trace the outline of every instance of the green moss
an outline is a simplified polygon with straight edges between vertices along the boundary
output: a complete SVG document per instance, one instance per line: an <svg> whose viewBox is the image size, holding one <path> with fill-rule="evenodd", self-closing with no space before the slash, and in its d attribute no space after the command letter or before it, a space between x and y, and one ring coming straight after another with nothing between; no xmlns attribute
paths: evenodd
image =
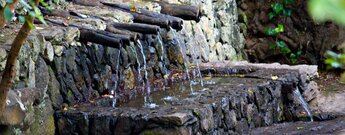
<svg viewBox="0 0 345 135"><path fill-rule="evenodd" d="M54 135L55 133L55 124L53 115L52 115L48 117L47 122L46 135Z"/></svg>
<svg viewBox="0 0 345 135"><path fill-rule="evenodd" d="M158 133L152 130L147 130L142 133L144 135L163 135L160 133Z"/></svg>
<svg viewBox="0 0 345 135"><path fill-rule="evenodd" d="M74 96L72 91L69 89L68 88L67 97L73 97Z"/></svg>

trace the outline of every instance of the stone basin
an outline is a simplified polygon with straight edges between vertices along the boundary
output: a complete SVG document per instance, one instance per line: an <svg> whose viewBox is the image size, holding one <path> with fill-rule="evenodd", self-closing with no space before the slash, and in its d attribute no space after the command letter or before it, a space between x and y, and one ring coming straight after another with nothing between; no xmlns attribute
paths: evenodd
<svg viewBox="0 0 345 135"><path fill-rule="evenodd" d="M155 134L243 134L248 134L250 130L258 127L267 126L277 123L300 120L306 117L304 110L298 109L301 106L296 102L291 93L298 87L302 93L310 93L303 96L311 100L315 98L314 93L318 90L309 86L314 83L313 79L318 76L316 66L308 66L304 65L296 66L287 66L276 64L251 64L244 62L236 62L234 63L208 63L201 66L202 73L212 72L215 75L224 77L212 77L204 75L204 81L214 81L215 85L206 85L202 90L200 86L195 86L194 93L191 95L187 88L185 92L181 91L181 83L172 83L166 87L165 91L154 92L151 96L160 107L154 108L147 108L143 107L143 97L139 96L130 102L121 104L114 108L105 106L99 106L95 104L82 104L56 112L57 126L58 134ZM174 96L179 97L178 100L170 102L160 102L161 98L177 92Z"/></svg>

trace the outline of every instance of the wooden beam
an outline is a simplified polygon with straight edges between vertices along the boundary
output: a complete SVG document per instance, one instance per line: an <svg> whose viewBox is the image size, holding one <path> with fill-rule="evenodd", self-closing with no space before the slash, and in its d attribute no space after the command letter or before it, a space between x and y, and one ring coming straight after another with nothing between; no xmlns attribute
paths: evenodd
<svg viewBox="0 0 345 135"><path fill-rule="evenodd" d="M120 38L116 38L101 34L94 31L92 31L84 29L80 29L80 40L82 41L95 43L110 47L119 48L123 45L122 40Z"/></svg>
<svg viewBox="0 0 345 135"><path fill-rule="evenodd" d="M161 30L160 29L158 26L146 24L138 23L111 23L112 26L118 29L123 30L127 30L141 33L148 34L159 34L157 33Z"/></svg>

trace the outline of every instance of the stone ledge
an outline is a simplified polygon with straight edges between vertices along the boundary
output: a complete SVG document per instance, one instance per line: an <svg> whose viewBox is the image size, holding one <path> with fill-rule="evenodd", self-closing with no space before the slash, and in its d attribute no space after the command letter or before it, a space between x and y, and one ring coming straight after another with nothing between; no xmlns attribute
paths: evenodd
<svg viewBox="0 0 345 135"><path fill-rule="evenodd" d="M104 131L98 131L105 134L114 132L125 134L142 134L150 132L159 133L169 132L174 133L196 134L217 133L223 134L230 133L248 133L249 129L264 126L283 121L292 121L298 119L297 112L294 108L298 106L291 97L291 92L296 89L300 82L300 78L299 73L304 71L298 69L305 66L296 66L290 70L288 66L280 68L275 64L270 68L261 68L264 67L271 67L262 65L255 67L255 64L246 63L242 64L237 63L235 66L226 64L221 68L227 67L232 69L241 68L250 68L254 67L256 68L243 76L234 76L230 78L229 83L221 84L210 91L200 91L196 94L191 95L184 99L165 105L161 105L158 109L153 109L126 107L114 108L83 105L63 111L57 112L59 134L81 131L88 134L92 130L84 127L97 127L92 121L104 121L107 127ZM280 79L271 79L273 75L278 75ZM235 84L241 81L244 85ZM314 69L314 65L308 68ZM84 126L73 126L82 124ZM220 65L214 66L216 69ZM106 122L110 120L114 123Z"/></svg>

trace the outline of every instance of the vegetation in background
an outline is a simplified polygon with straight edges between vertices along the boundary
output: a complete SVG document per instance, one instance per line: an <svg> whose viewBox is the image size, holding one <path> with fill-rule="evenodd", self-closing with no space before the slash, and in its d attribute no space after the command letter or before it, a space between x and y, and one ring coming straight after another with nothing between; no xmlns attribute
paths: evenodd
<svg viewBox="0 0 345 135"><path fill-rule="evenodd" d="M286 17L287 17L291 16L292 12L292 10L287 8L286 6L289 4L291 4L295 1L293 0L283 0L282 3L276 2L271 5L271 12L268 13L269 20L271 21L281 14ZM281 53L285 56L289 58L290 63L294 64L295 63L297 62L297 58L301 55L302 52L300 48L297 52L294 52L287 46L285 42L277 39L277 36L274 44L270 44L270 49L276 49L278 48L280 52ZM284 25L280 24L278 24L276 28L269 28L271 27L266 28L265 33L265 34L270 36L274 36L280 33L284 32Z"/></svg>
<svg viewBox="0 0 345 135"><path fill-rule="evenodd" d="M329 21L333 21L341 25L345 26L345 0L310 0L308 6L308 8L309 12L314 20L318 22ZM335 68L339 68L344 69L345 67L345 52L342 54L338 54L334 52L330 51L327 51L325 55L328 59L324 62L329 66L326 68L330 69ZM341 81L345 82L345 73L344 74L343 72Z"/></svg>

